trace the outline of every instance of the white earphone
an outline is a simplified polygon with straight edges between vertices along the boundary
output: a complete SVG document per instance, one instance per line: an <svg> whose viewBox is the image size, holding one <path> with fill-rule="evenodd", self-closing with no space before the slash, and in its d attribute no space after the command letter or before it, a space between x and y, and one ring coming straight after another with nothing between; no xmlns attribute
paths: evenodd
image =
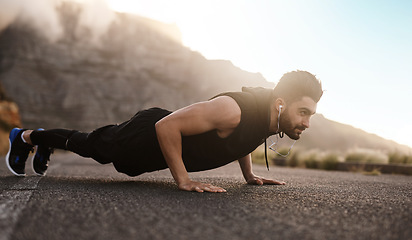
<svg viewBox="0 0 412 240"><path fill-rule="evenodd" d="M284 134L284 132L280 131L280 120L281 110L283 107L283 105L279 105L279 110L277 122L277 130L276 139L275 143L271 138L269 138L272 143L269 145L269 149L273 150L275 152L279 155L283 157L287 157L289 155L292 148L296 142L298 140L295 140L289 149L287 154L283 154L278 152L277 149L277 144L279 140L279 136L281 138L283 138Z"/></svg>

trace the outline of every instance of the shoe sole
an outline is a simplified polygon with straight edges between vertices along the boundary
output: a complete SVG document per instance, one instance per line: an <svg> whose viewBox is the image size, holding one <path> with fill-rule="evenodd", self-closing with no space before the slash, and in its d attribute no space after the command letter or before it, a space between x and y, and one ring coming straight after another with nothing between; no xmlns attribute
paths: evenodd
<svg viewBox="0 0 412 240"><path fill-rule="evenodd" d="M9 163L9 158L11 150L11 144L12 144L10 140L10 137L9 139L9 150L5 158L6 164L9 170L15 175L20 177L24 177L27 175L25 174L20 174L15 172L11 167Z"/></svg>
<svg viewBox="0 0 412 240"><path fill-rule="evenodd" d="M35 153L33 155L31 161L32 159L32 164L31 164L33 172L38 176L45 176L46 174L47 170L43 173L45 174L38 173L35 171L34 166L34 159L37 153L38 147L37 145L35 148ZM45 130L42 128L38 128L40 129L36 129L39 130Z"/></svg>
<svg viewBox="0 0 412 240"><path fill-rule="evenodd" d="M31 164L33 172L38 176L45 176L46 174L46 172L44 172L44 174L39 173L35 171L34 166L34 159L36 154L37 153L33 154L33 156L31 160L32 160L32 164ZM36 153L37 151L38 146L35 147Z"/></svg>

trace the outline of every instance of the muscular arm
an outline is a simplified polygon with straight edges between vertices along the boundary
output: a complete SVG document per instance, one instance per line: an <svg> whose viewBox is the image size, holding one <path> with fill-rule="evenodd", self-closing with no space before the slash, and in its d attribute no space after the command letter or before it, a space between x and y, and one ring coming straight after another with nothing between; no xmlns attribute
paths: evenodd
<svg viewBox="0 0 412 240"><path fill-rule="evenodd" d="M265 184L280 185L285 185L285 182L270 179L266 179L262 177L255 176L252 170L252 163L251 154L249 154L244 157L238 160L243 175L245 179L248 184L261 185Z"/></svg>
<svg viewBox="0 0 412 240"><path fill-rule="evenodd" d="M217 192L225 192L223 188L213 186L209 184L200 183L192 181L189 177L182 158L182 136L188 136L202 133L216 129L219 135L225 136L231 133L236 127L240 121L241 112L239 107L235 101L231 98L226 96L222 96L209 101L197 103L181 109L171 114L157 122L155 126L160 147L173 177L181 190L204 192L202 191Z"/></svg>
<svg viewBox="0 0 412 240"><path fill-rule="evenodd" d="M248 179L250 179L254 177L253 170L252 172L252 167L251 154L249 154L244 157L238 160L242 173L246 181L248 181Z"/></svg>

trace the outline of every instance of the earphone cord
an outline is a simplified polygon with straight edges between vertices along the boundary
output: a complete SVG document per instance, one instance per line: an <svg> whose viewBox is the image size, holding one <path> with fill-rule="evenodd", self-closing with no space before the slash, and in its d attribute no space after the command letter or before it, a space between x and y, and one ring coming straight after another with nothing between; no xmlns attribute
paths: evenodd
<svg viewBox="0 0 412 240"><path fill-rule="evenodd" d="M283 154L279 153L275 147L277 144L279 140L279 136L277 134L276 137L276 142L272 142L274 141L271 139L269 140L273 143L269 145L269 149L273 151L277 154L285 158L290 154L291 150L296 142L298 140L294 140L293 144L290 147L287 153L288 154ZM269 172L269 166L267 156L267 138L265 141L265 154L266 166ZM278 131L279 131L280 127L280 122L281 106L279 112L278 116L277 127ZM280 136L281 133L281 139L283 136L283 132L278 132L277 132Z"/></svg>
<svg viewBox="0 0 412 240"><path fill-rule="evenodd" d="M270 149L279 155L286 158L289 154L290 154L291 150L296 142L298 140L294 140L293 144L290 147L287 153L288 154L283 154L277 151L277 148L274 148L277 144L279 140L279 138L276 134L276 142L272 142L274 141L270 139L272 143L272 144L269 145L269 149Z"/></svg>

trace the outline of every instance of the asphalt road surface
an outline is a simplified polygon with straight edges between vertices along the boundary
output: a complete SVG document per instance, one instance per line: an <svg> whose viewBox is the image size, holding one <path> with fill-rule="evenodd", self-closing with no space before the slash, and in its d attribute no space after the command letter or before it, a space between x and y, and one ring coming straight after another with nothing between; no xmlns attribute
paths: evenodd
<svg viewBox="0 0 412 240"><path fill-rule="evenodd" d="M185 192L178 190L168 170L147 174L132 178L116 172L111 165L100 165L89 159L84 159L72 154L58 153L52 156L52 162L46 177L33 176L31 169L27 170L29 176L22 178L12 176L8 171L4 162L4 156L0 160L0 240L29 239L108 239L112 240L127 239L226 239L408 239L412 239L412 177L399 175L366 176L359 173L322 171L279 167L272 167L269 173L263 166L254 166L255 174L287 181L287 186L252 186L245 184L237 162L215 170L191 174L193 179L211 183L225 188L228 193L205 193Z"/></svg>

